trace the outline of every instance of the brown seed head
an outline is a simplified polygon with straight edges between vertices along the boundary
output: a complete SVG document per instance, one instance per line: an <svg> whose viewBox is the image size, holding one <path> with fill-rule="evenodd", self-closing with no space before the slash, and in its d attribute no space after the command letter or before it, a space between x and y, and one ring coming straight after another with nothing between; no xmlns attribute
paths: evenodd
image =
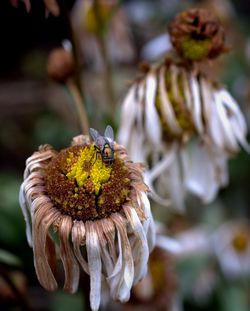
<svg viewBox="0 0 250 311"><path fill-rule="evenodd" d="M226 51L225 44L225 32L218 19L205 9L191 9L181 13L175 17L174 21L169 25L169 31L172 43L178 54L183 58L190 61L200 61L207 58L211 59L215 58Z"/></svg>

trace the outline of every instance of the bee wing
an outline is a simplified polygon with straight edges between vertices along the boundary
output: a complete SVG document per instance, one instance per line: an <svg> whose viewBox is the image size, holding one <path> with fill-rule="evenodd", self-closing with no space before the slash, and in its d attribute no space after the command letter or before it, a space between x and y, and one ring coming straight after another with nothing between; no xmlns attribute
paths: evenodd
<svg viewBox="0 0 250 311"><path fill-rule="evenodd" d="M90 128L90 134L93 140L97 143L98 137L100 137L100 135L97 130L96 130L92 128Z"/></svg>
<svg viewBox="0 0 250 311"><path fill-rule="evenodd" d="M104 135L104 136L108 138L112 141L114 141L114 133L113 128L109 125L108 125L105 130Z"/></svg>

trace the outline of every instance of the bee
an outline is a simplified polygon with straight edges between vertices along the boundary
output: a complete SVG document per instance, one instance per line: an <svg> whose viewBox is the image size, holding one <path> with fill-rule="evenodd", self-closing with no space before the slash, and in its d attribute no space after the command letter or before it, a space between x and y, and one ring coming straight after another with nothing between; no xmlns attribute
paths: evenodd
<svg viewBox="0 0 250 311"><path fill-rule="evenodd" d="M98 131L92 128L90 128L90 134L93 139L95 143L95 146L98 151L101 155L102 159L105 164L112 164L114 160L114 135L113 128L109 125L105 128L104 136L100 135Z"/></svg>

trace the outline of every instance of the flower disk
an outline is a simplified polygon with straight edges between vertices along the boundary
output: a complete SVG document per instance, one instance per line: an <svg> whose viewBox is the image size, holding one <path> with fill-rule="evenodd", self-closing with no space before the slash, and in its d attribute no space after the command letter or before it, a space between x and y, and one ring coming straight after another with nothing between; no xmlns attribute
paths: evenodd
<svg viewBox="0 0 250 311"><path fill-rule="evenodd" d="M130 191L130 180L128 170L123 160L116 156L114 162L110 165L103 162L100 154L93 144L82 146L73 146L59 152L47 166L45 170L45 187L49 197L57 209L63 213L71 216L75 219L84 221L97 219L107 217L112 213L120 210L122 205L126 200Z"/></svg>

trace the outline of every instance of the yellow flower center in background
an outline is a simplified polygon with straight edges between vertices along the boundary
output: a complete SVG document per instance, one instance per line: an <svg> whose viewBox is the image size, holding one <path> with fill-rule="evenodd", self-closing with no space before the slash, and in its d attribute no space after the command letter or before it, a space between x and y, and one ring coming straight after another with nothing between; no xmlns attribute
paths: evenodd
<svg viewBox="0 0 250 311"><path fill-rule="evenodd" d="M232 245L237 252L242 253L246 251L248 247L249 243L249 233L244 230L237 232L234 236L231 242L232 244Z"/></svg>
<svg viewBox="0 0 250 311"><path fill-rule="evenodd" d="M59 152L49 163L44 173L45 187L48 195L55 207L65 214L71 215L73 219L77 219L85 221L89 220L100 219L120 210L123 204L129 198L131 180L129 170L123 160L115 153L115 158L112 164L107 164L103 162L101 155L93 143L85 146L73 146Z"/></svg>

